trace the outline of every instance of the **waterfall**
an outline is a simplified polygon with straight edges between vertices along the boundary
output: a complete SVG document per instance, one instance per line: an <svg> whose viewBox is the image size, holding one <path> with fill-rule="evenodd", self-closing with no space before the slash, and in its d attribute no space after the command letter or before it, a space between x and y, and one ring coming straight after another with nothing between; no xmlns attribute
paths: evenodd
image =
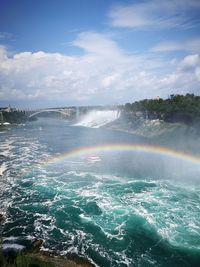
<svg viewBox="0 0 200 267"><path fill-rule="evenodd" d="M81 118L79 122L74 125L77 126L81 126L94 128L98 128L111 122L119 118L120 116L120 111L116 110L93 110L91 111L90 111L85 115Z"/></svg>

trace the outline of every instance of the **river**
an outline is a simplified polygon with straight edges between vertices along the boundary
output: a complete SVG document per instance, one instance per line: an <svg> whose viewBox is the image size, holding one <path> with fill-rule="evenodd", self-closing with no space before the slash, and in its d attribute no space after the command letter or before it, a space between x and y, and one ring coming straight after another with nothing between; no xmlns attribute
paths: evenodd
<svg viewBox="0 0 200 267"><path fill-rule="evenodd" d="M2 233L5 242L10 239L17 244L25 244L27 239L38 238L44 240L43 250L52 250L64 255L70 252L74 252L87 258L98 266L197 266L200 261L200 188L198 180L200 176L200 164L190 156L179 155L157 147L144 138L102 128L90 128L70 125L66 120L41 118L36 121L22 125L8 127L0 132L0 158L1 162L0 183L0 212L6 214L6 220Z"/></svg>

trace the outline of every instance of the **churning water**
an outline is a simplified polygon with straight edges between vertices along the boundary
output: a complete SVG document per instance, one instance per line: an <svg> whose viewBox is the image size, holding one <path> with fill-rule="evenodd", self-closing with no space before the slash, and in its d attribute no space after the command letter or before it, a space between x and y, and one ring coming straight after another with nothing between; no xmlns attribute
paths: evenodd
<svg viewBox="0 0 200 267"><path fill-rule="evenodd" d="M200 256L200 188L198 181L200 169L197 163L190 162L144 151L100 150L101 145L119 144L147 144L146 140L135 136L111 131L104 129L93 129L82 127L74 127L61 120L49 119L42 119L28 124L11 128L0 133L0 150L2 165L0 180L0 210L8 215L2 233L4 238L14 237L14 242L21 245L23 239L34 237L45 239L44 249L54 250L62 254L73 252L88 258L99 266L199 266ZM84 147L81 153L66 153ZM98 149L86 150L90 146L98 146ZM96 157L98 161L90 160Z"/></svg>

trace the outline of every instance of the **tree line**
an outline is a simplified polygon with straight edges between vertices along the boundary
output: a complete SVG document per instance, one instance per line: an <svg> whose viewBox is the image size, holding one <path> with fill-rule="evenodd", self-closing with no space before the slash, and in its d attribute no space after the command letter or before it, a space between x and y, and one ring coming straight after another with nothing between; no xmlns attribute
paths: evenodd
<svg viewBox="0 0 200 267"><path fill-rule="evenodd" d="M128 114L132 113L136 114L138 112L144 117L150 119L160 119L164 120L168 122L183 122L187 124L200 123L200 96L196 96L193 94L180 95L179 94L175 95L172 95L167 99L158 98L154 99L146 99L132 103L126 103L124 107L124 112Z"/></svg>

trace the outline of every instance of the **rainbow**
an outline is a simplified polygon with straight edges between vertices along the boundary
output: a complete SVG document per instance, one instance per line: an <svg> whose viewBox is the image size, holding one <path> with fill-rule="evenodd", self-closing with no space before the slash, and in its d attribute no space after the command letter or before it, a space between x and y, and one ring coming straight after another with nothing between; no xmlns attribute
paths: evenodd
<svg viewBox="0 0 200 267"><path fill-rule="evenodd" d="M101 145L82 147L73 150L65 153L56 157L54 157L46 161L45 166L47 163L47 165L70 158L82 156L90 154L106 152L136 152L162 156L177 159L195 164L200 164L200 156L196 156L179 150L173 150L173 149L161 146L142 144L104 144L106 145Z"/></svg>

